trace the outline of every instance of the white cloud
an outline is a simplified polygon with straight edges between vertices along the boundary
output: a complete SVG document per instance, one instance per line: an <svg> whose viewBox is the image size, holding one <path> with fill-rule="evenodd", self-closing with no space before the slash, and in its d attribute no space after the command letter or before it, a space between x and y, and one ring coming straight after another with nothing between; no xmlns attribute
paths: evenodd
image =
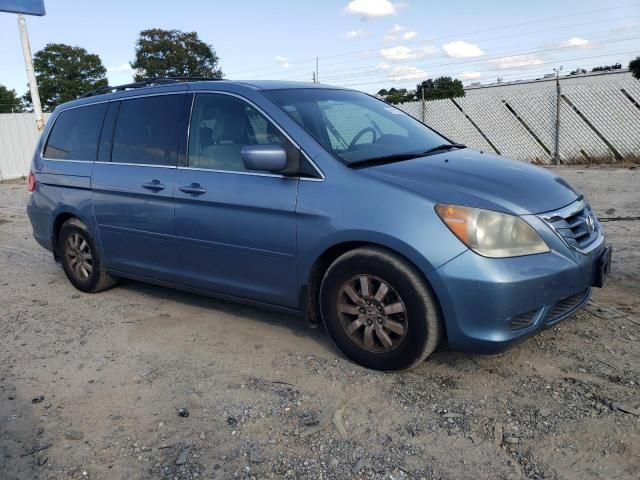
<svg viewBox="0 0 640 480"><path fill-rule="evenodd" d="M346 33L345 36L346 38L351 39L359 38L363 37L367 35L367 34L368 33L361 29L356 29L358 30L353 30Z"/></svg>
<svg viewBox="0 0 640 480"><path fill-rule="evenodd" d="M401 38L404 40L412 40L416 38L419 32L413 31L408 31L407 27L395 24L392 28L388 30L386 34L383 38L384 41L389 42L394 42Z"/></svg>
<svg viewBox="0 0 640 480"><path fill-rule="evenodd" d="M392 81L414 81L423 79L427 77L427 72L420 68L412 66L393 66L382 62L378 67L387 72L387 77Z"/></svg>
<svg viewBox="0 0 640 480"><path fill-rule="evenodd" d="M462 72L461 76L463 80L473 80L481 78L482 76L481 72L471 71L469 72Z"/></svg>
<svg viewBox="0 0 640 480"><path fill-rule="evenodd" d="M522 68L526 67L535 66L544 63L541 59L533 55L516 55L514 56L510 56L489 60L488 59L488 63L499 69L518 68Z"/></svg>
<svg viewBox="0 0 640 480"><path fill-rule="evenodd" d="M484 53L477 45L469 43L462 41L456 41L443 45L442 47L447 55L448 56L454 58L461 58L476 57L484 55Z"/></svg>
<svg viewBox="0 0 640 480"><path fill-rule="evenodd" d="M398 4L393 3L388 0L352 0L345 9L345 13L359 16L364 20L374 18L397 15L398 9Z"/></svg>
<svg viewBox="0 0 640 480"><path fill-rule="evenodd" d="M397 61L416 60L438 53L438 48L431 46L426 46L414 49L404 46L396 46L379 50L382 57L389 61Z"/></svg>
<svg viewBox="0 0 640 480"><path fill-rule="evenodd" d="M594 44L588 40L577 37L572 37L558 45L562 48L589 48L594 46Z"/></svg>
<svg viewBox="0 0 640 480"><path fill-rule="evenodd" d="M114 73L121 72L132 72L133 70L131 66L127 63L122 63L124 64L119 64L121 65L107 67L107 71L110 72Z"/></svg>
<svg viewBox="0 0 640 480"><path fill-rule="evenodd" d="M289 68L290 65L288 61L288 58L283 56L276 56L275 58L282 68Z"/></svg>

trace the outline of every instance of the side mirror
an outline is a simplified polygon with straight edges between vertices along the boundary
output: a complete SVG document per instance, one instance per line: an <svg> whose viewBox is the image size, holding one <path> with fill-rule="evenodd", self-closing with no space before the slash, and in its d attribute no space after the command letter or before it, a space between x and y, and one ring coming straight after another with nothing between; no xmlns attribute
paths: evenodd
<svg viewBox="0 0 640 480"><path fill-rule="evenodd" d="M245 166L248 170L252 170L276 172L284 170L287 166L287 155L285 149L279 145L250 145L242 148L241 155Z"/></svg>

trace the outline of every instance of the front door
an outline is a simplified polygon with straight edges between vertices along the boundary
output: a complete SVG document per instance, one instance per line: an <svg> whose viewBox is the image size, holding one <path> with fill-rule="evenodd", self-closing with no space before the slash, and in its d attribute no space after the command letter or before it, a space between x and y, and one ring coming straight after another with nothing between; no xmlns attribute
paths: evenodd
<svg viewBox="0 0 640 480"><path fill-rule="evenodd" d="M99 161L94 164L92 175L93 200L96 218L108 268L127 273L159 280L178 283L182 279L174 229L174 205L172 194L177 161L178 131L185 98L184 94L170 94L121 100L110 104L100 146Z"/></svg>
<svg viewBox="0 0 640 480"><path fill-rule="evenodd" d="M187 161L187 167L177 169L174 184L175 224L184 281L187 285L220 293L283 306L295 307L297 303L296 282L296 227L295 210L298 179L262 172L248 171L244 166L240 151L245 145L266 144L281 144L290 151L292 144L270 120L243 99L222 93L196 94L192 110Z"/></svg>

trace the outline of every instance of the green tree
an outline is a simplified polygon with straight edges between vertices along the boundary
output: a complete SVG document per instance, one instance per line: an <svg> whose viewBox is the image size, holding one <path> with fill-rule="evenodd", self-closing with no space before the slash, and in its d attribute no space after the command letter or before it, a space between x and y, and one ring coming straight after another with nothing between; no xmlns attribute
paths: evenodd
<svg viewBox="0 0 640 480"><path fill-rule="evenodd" d="M424 96L425 100L430 100L460 97L465 95L464 87L461 81L447 76L434 79L429 79L424 81L417 85L416 95L420 99L424 88Z"/></svg>
<svg viewBox="0 0 640 480"><path fill-rule="evenodd" d="M43 110L50 111L60 104L75 99L82 94L108 84L106 77L106 70L99 56L95 54L88 53L84 48L62 44L47 44L44 49L35 53L33 63ZM29 91L24 97L25 103L31 106L31 99Z"/></svg>
<svg viewBox="0 0 640 480"><path fill-rule="evenodd" d="M23 106L22 99L17 95L15 90L12 89L10 90L6 87L4 85L0 85L0 113L17 113L23 111Z"/></svg>
<svg viewBox="0 0 640 480"><path fill-rule="evenodd" d="M396 104L408 102L415 100L414 93L409 91L405 88L399 89L393 87L388 90L382 89L378 92L378 96L379 96L386 102L392 104Z"/></svg>
<svg viewBox="0 0 640 480"><path fill-rule="evenodd" d="M629 67L628 67L632 74L634 78L639 79L640 79L640 56L638 57L637 57L629 63Z"/></svg>
<svg viewBox="0 0 640 480"><path fill-rule="evenodd" d="M149 29L141 32L136 44L135 61L130 64L136 71L135 80L139 81L145 78L164 77L182 77L186 76L212 78L222 78L222 72L218 67L218 57L212 46L200 40L196 32L184 32L177 30Z"/></svg>

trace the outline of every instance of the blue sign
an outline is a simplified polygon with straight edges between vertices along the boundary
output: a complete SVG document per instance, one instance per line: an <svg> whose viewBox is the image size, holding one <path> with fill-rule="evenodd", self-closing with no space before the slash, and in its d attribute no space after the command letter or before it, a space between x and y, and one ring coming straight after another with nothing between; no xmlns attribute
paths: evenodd
<svg viewBox="0 0 640 480"><path fill-rule="evenodd" d="M44 3L44 0L0 0L0 12L5 12L18 13L30 15L42 16L46 15Z"/></svg>

